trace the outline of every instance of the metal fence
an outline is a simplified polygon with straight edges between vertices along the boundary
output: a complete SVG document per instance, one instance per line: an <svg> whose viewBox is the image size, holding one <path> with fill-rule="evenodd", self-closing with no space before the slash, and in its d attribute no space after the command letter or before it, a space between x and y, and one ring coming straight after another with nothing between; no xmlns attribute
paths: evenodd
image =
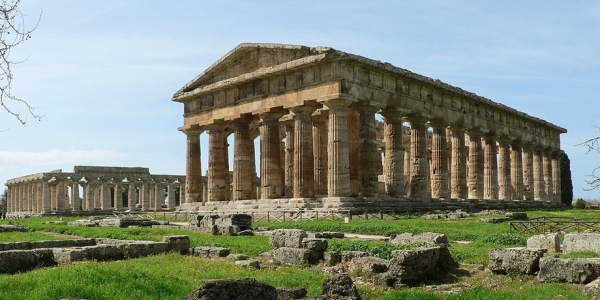
<svg viewBox="0 0 600 300"><path fill-rule="evenodd" d="M581 232L585 231L592 232L600 232L600 218L584 218L582 219L578 218L556 217L541 217L533 219L518 221L510 221L510 232L531 233L542 233L565 232Z"/></svg>

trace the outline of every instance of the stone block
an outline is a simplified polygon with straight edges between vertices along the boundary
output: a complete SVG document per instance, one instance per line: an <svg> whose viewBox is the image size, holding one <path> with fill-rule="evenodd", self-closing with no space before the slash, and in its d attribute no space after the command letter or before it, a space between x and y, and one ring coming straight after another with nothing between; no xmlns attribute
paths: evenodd
<svg viewBox="0 0 600 300"><path fill-rule="evenodd" d="M439 259L440 253L440 247L431 247L429 248L423 248L411 250L398 250L392 251L391 258L389 264L389 271L398 278L401 282L415 282L423 280L435 273L435 269Z"/></svg>
<svg viewBox="0 0 600 300"><path fill-rule="evenodd" d="M563 242L563 252L567 253L571 252L582 251L592 251L600 253L600 233L569 233L565 234Z"/></svg>
<svg viewBox="0 0 600 300"><path fill-rule="evenodd" d="M327 231L321 233L321 238L330 239L336 238L341 239L343 239L345 236L345 234L340 232L331 232Z"/></svg>
<svg viewBox="0 0 600 300"><path fill-rule="evenodd" d="M448 246L448 241L446 235L438 233L427 232L420 234L414 235L411 233L403 233L394 237L389 243L396 244L403 244L407 245L412 244L417 244L421 243L425 245L430 247L443 245L444 246Z"/></svg>
<svg viewBox="0 0 600 300"><path fill-rule="evenodd" d="M281 247L302 248L302 240L308 236L304 230L296 229L278 229L271 232L269 239L269 245L275 248Z"/></svg>
<svg viewBox="0 0 600 300"><path fill-rule="evenodd" d="M346 263L350 261L354 258L356 257L360 257L373 256L372 253L361 251L342 251L341 256L341 261L342 263Z"/></svg>
<svg viewBox="0 0 600 300"><path fill-rule="evenodd" d="M560 252L560 242L559 238L558 233L552 233L548 234L542 234L533 236L527 239L527 248L546 249L548 253L555 253Z"/></svg>
<svg viewBox="0 0 600 300"><path fill-rule="evenodd" d="M326 297L323 299L333 299L356 300L362 300L357 288L350 276L347 274L344 273L335 275L330 278L325 280L323 284L323 288L322 295Z"/></svg>
<svg viewBox="0 0 600 300"><path fill-rule="evenodd" d="M0 252L0 273L5 274L12 274L25 271L28 271L36 268L43 267L53 266L57 264L53 255L52 249L35 249L31 250L12 250Z"/></svg>
<svg viewBox="0 0 600 300"><path fill-rule="evenodd" d="M236 265L241 266L245 268L249 268L260 269L260 265L259 261L255 260L238 260L234 262Z"/></svg>
<svg viewBox="0 0 600 300"><path fill-rule="evenodd" d="M588 283L598 278L600 274L600 260L596 259L564 259L549 257L545 258L541 258L539 262L540 269L537 277L540 282L563 282L581 284Z"/></svg>
<svg viewBox="0 0 600 300"><path fill-rule="evenodd" d="M328 243L326 239L322 238L305 238L301 241L302 245L302 248L309 249L315 251L326 251L328 247Z"/></svg>
<svg viewBox="0 0 600 300"><path fill-rule="evenodd" d="M323 259L325 264L329 266L333 266L338 264L340 261L340 255L335 251L325 251L323 255Z"/></svg>
<svg viewBox="0 0 600 300"><path fill-rule="evenodd" d="M255 233L251 230L249 229L247 230L243 230L238 232L237 235L240 236L253 236L254 234Z"/></svg>
<svg viewBox="0 0 600 300"><path fill-rule="evenodd" d="M125 257L131 258L135 258L161 254L170 251L168 243L164 242L138 241L136 242L132 242L119 244L117 247L123 250Z"/></svg>
<svg viewBox="0 0 600 300"><path fill-rule="evenodd" d="M390 261L381 258L370 256L365 257L356 257L351 260L348 265L349 272L354 273L360 274L369 275L387 272L389 267Z"/></svg>
<svg viewBox="0 0 600 300"><path fill-rule="evenodd" d="M237 261L244 260L248 260L249 258L249 256L248 255L236 253L237 254L229 254L227 257L228 260Z"/></svg>
<svg viewBox="0 0 600 300"><path fill-rule="evenodd" d="M495 249L490 249L489 254L489 262L488 267L492 272L505 274L511 272L515 272L521 274L533 274L539 270L539 259L544 256L544 251L539 249L531 249L521 247L517 248Z"/></svg>
<svg viewBox="0 0 600 300"><path fill-rule="evenodd" d="M505 214L506 217L511 219L514 220L527 220L528 218L528 214L525 212L510 212Z"/></svg>
<svg viewBox="0 0 600 300"><path fill-rule="evenodd" d="M27 232L28 230L28 229L20 225L10 225L2 224L4 225L0 225L0 232Z"/></svg>
<svg viewBox="0 0 600 300"><path fill-rule="evenodd" d="M189 253L190 245L190 241L189 236L185 235L177 235L173 236L164 236L162 240L162 241L167 243L168 247L168 251L171 251L176 252L182 254L187 254Z"/></svg>
<svg viewBox="0 0 600 300"><path fill-rule="evenodd" d="M221 257L225 257L229 255L230 253L230 249L228 248L216 247L204 247L200 246L202 247L196 247L192 248L192 255L196 256L200 256L210 258Z"/></svg>
<svg viewBox="0 0 600 300"><path fill-rule="evenodd" d="M277 292L275 288L253 278L244 278L242 279L225 279L207 280L199 287L190 294L186 296L185 300L218 300L241 299L251 299L274 300L278 300ZM243 294L243 298L239 296Z"/></svg>
<svg viewBox="0 0 600 300"><path fill-rule="evenodd" d="M505 217L499 217L497 218L481 218L480 221L484 223L501 223L507 221L511 220L510 219Z"/></svg>
<svg viewBox="0 0 600 300"><path fill-rule="evenodd" d="M298 266L317 263L321 259L320 254L314 251L308 249L294 248L285 247L281 247L271 251L272 256L274 260L280 263L289 265L294 266Z"/></svg>
<svg viewBox="0 0 600 300"><path fill-rule="evenodd" d="M286 300L299 299L303 299L305 298L307 294L307 290L304 288L277 288L276 287L278 300Z"/></svg>

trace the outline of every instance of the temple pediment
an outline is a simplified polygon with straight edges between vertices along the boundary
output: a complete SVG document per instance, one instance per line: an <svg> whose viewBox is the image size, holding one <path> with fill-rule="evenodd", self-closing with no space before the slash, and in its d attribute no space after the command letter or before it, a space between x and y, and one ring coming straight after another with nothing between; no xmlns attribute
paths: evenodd
<svg viewBox="0 0 600 300"><path fill-rule="evenodd" d="M191 91L198 87L207 85L262 69L278 65L317 54L327 50L330 48L314 48L298 45L277 44L263 43L243 43L236 47L221 58L199 75L176 92L175 95Z"/></svg>

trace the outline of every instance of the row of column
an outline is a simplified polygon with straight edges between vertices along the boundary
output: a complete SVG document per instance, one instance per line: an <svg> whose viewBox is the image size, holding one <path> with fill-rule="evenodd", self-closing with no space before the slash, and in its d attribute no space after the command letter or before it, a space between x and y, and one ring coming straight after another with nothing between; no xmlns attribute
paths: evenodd
<svg viewBox="0 0 600 300"><path fill-rule="evenodd" d="M350 108L351 102L335 98L324 103L325 108L317 103L259 114L260 126L260 199L274 199L283 197L302 198L314 198L319 195L330 197L376 196L420 198L455 198L521 200L560 200L560 186L559 149L551 149L496 136L482 129L455 127L440 119L431 119L394 107L384 109L368 105L354 105ZM249 126L255 117L246 115L228 123L220 122L185 132L187 136L187 197L191 203L256 199L254 145ZM383 171L384 195L379 194L379 175L378 168L381 158L378 153L375 115L379 111L384 118L384 140L385 146ZM200 134L205 131L209 134L207 199L203 199L200 157ZM232 200L228 197L230 188L226 131L234 129L234 155ZM410 149L403 149L403 122L410 122ZM433 130L430 148L426 143L429 126ZM286 141L282 157L282 127ZM431 162L427 156L431 148ZM467 147L465 135L470 139ZM447 141L447 130L451 140Z"/></svg>
<svg viewBox="0 0 600 300"><path fill-rule="evenodd" d="M38 213L56 211L60 212L67 211L77 212L82 211L94 211L98 210L105 211L127 209L136 209L136 204L141 204L141 210L145 211L152 210L161 210L165 200L164 192L166 187L167 195L169 200L167 208L172 211L175 207L176 189L184 190L186 184L173 181L160 182L149 180L131 181L123 182L123 179L106 179L102 178L88 182L70 179L61 179L53 178L8 185L8 193L7 208L8 212L27 212ZM128 189L127 198L128 206L123 204L123 194L124 184ZM185 202L185 196L180 192L180 202ZM81 196L79 186L83 187Z"/></svg>

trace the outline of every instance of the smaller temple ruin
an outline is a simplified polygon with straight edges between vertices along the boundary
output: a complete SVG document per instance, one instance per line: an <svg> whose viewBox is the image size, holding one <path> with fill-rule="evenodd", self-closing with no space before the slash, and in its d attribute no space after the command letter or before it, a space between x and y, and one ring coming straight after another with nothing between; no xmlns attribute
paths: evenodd
<svg viewBox="0 0 600 300"><path fill-rule="evenodd" d="M185 202L185 194L178 191L185 191L185 175L164 175L150 174L149 169L141 167L74 166L73 172L64 172L60 169L49 172L33 174L11 179L6 182L8 192L7 197L7 215L36 215L68 213L74 213L78 214L132 210L151 211L174 210L176 205Z"/></svg>

